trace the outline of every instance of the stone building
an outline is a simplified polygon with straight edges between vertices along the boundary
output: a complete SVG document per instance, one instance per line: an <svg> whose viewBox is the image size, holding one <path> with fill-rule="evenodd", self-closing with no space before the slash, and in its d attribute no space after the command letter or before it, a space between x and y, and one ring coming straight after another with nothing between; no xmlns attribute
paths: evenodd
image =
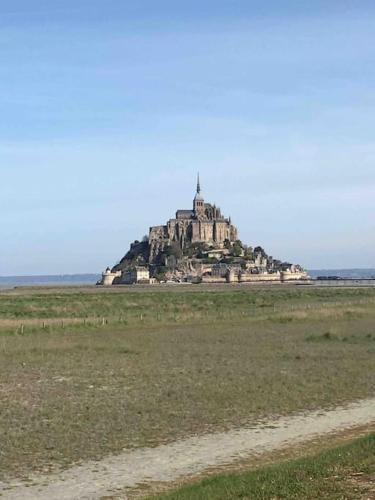
<svg viewBox="0 0 375 500"><path fill-rule="evenodd" d="M212 266L212 270L211 272L212 276L221 278L225 278L227 275L229 270L233 269L237 277L241 270L241 264L237 263L228 264L226 263L217 263Z"/></svg>
<svg viewBox="0 0 375 500"><path fill-rule="evenodd" d="M108 266L105 271L102 273L102 277L100 281L97 283L106 286L111 286L115 280L121 277L121 271L118 271L112 272L110 268Z"/></svg>
<svg viewBox="0 0 375 500"><path fill-rule="evenodd" d="M277 282L305 280L309 277L302 267L275 259L267 254L260 245L254 248L243 244L238 238L237 229L215 204L206 203L202 195L198 174L196 192L190 209L178 209L174 218L169 219L166 224L150 227L149 235L133 242L124 257L111 269L107 268L98 284L102 285L162 282L168 281L181 282L185 281L215 283L227 282L232 283Z"/></svg>
<svg viewBox="0 0 375 500"><path fill-rule="evenodd" d="M150 276L149 269L144 266L134 266L125 270L122 274L119 283L124 284L135 284L139 283L150 284Z"/></svg>
<svg viewBox="0 0 375 500"><path fill-rule="evenodd" d="M197 186L196 193L193 200L193 207L189 210L177 210L175 218L170 219L165 225L155 226L151 227L149 233L149 262L153 263L156 257L162 253L165 248L173 244L177 244L183 252L191 245L199 243L203 243L218 248L223 248L226 240L233 242L238 239L237 228L231 224L230 218L226 218L222 215L219 207L205 202L201 193L200 183L198 174Z"/></svg>

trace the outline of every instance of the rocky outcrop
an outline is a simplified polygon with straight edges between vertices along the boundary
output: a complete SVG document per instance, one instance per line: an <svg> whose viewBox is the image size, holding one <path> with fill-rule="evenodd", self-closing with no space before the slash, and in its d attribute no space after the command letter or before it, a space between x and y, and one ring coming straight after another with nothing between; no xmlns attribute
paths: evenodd
<svg viewBox="0 0 375 500"><path fill-rule="evenodd" d="M113 284L122 283L124 273L136 268L147 268L151 280L155 278L159 281L168 280L189 280L194 281L202 279L209 281L225 280L229 282L278 281L304 279L308 276L300 266L280 261L268 255L261 246L251 247L244 245L238 238L238 231L229 218L223 216L219 207L214 204L206 203L202 197L198 178L197 189L193 202L192 210L177 210L175 218L169 219L165 225L154 226L150 227L149 234L140 241L134 241L125 255L112 269L104 272L102 281L108 284L113 278Z"/></svg>
<svg viewBox="0 0 375 500"><path fill-rule="evenodd" d="M112 272L122 271L132 266L148 265L149 261L149 244L148 239L146 239L141 241L141 242L137 240L131 244L131 246L129 250L123 258L112 268Z"/></svg>

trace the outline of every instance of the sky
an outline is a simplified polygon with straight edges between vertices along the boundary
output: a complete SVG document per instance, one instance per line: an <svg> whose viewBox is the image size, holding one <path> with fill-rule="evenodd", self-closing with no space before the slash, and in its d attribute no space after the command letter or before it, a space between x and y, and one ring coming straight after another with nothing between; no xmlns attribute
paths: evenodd
<svg viewBox="0 0 375 500"><path fill-rule="evenodd" d="M159 1L95 0L2 0L0 4L0 275L55 274L98 272L116 263L127 251L130 242L147 234L149 226L165 223L180 208L191 208L198 170L205 201L215 202L236 225L243 243L262 246L272 256L313 268L375 267L375 3L368 1L219 0Z"/></svg>

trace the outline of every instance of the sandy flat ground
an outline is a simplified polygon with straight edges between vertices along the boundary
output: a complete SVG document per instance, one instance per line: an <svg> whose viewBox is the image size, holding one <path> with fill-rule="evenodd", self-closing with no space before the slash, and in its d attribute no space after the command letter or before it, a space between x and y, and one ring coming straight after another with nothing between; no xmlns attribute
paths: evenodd
<svg viewBox="0 0 375 500"><path fill-rule="evenodd" d="M0 483L0 494L2 499L17 500L66 500L87 499L94 500L127 488L134 488L141 484L175 481L186 476L194 476L214 467L223 466L235 461L297 444L323 435L369 424L375 422L375 398L364 400L331 410L310 412L268 421L251 428L237 428L224 433L215 433L202 436L196 436L153 448L144 448L133 450L126 450L119 455L108 457L98 462L92 461L71 468L58 474L33 476L27 484L15 481L11 483Z"/></svg>

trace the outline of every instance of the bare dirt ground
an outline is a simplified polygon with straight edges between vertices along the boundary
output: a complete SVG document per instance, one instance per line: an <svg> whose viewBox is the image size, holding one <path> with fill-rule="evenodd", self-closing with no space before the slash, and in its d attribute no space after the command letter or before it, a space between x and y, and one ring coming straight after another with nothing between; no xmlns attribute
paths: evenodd
<svg viewBox="0 0 375 500"><path fill-rule="evenodd" d="M232 463L238 460L260 455L299 444L324 435L370 424L375 422L375 397L330 410L310 412L263 422L251 428L240 428L221 433L215 433L202 436L196 436L153 448L142 448L134 450L126 450L119 455L108 457L98 462L90 461L53 475L42 475L30 477L28 482L0 483L0 497L9 500L63 500L88 499L92 500L116 494L117 492L154 482L170 482L200 474L206 470ZM123 493L120 498L126 498Z"/></svg>

